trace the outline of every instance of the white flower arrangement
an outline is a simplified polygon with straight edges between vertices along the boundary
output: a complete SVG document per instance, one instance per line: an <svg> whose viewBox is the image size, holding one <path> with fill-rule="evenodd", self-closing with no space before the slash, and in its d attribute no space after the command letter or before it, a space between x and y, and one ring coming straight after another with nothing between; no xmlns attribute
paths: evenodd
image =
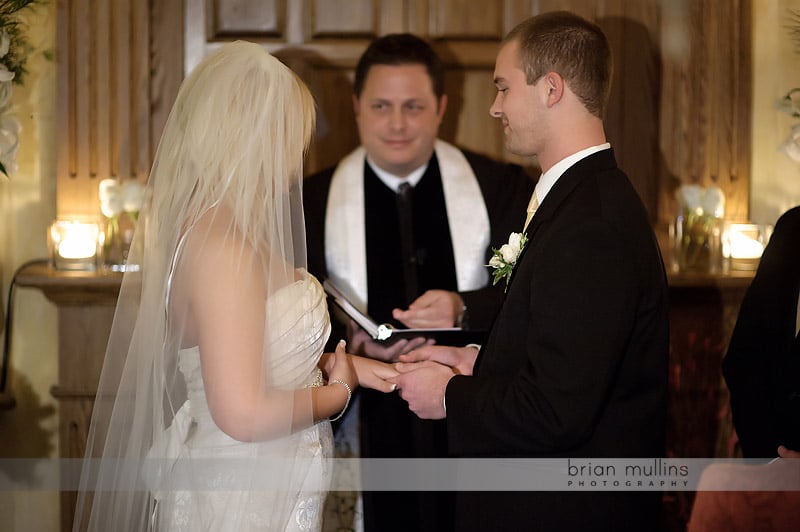
<svg viewBox="0 0 800 532"><path fill-rule="evenodd" d="M16 13L37 1L35 0L0 0L0 173L5 175L16 170L16 157L18 146L19 122L13 114L10 103L13 84L21 84L26 71L25 67L27 48L27 43L21 31L21 24Z"/></svg>
<svg viewBox="0 0 800 532"><path fill-rule="evenodd" d="M105 233L104 248L105 260L112 263L112 272L125 270L113 270L113 268L125 263L127 259L127 253L133 229L131 224L127 224L128 229L121 231L120 224L120 218L124 213L135 224L144 201L145 193L144 186L136 180L130 180L123 184L117 179L108 178L99 182L99 189L100 209L107 222Z"/></svg>
<svg viewBox="0 0 800 532"><path fill-rule="evenodd" d="M800 162L800 124L795 124L790 127L790 133L780 146L780 150L791 159L796 162ZM777 108L794 118L800 118L800 87L796 87L789 90L777 103ZM790 23L789 27L790 35L794 43L795 51L800 53L800 12L793 10L789 10L790 14Z"/></svg>
<svg viewBox="0 0 800 532"><path fill-rule="evenodd" d="M725 209L725 196L723 191L717 186L703 187L696 184L686 184L679 187L676 192L676 198L678 202L685 214L692 214L699 217L708 216L716 218L723 218Z"/></svg>
<svg viewBox="0 0 800 532"><path fill-rule="evenodd" d="M493 286L505 278L507 290L510 278L517 261L528 240L526 233L514 233L512 232L509 237L508 243L503 245L499 249L492 248L493 255L490 260L488 266L494 268L493 277Z"/></svg>
<svg viewBox="0 0 800 532"><path fill-rule="evenodd" d="M106 218L118 218L123 212L128 214L136 222L144 200L145 191L143 185L137 181L132 180L128 181L123 185L117 179L110 178L102 180L99 184L99 197L101 205L101 211Z"/></svg>

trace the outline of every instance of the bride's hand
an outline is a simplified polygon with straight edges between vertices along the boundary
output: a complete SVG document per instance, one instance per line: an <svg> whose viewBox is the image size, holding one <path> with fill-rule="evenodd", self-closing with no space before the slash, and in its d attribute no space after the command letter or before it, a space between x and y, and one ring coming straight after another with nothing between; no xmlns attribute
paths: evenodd
<svg viewBox="0 0 800 532"><path fill-rule="evenodd" d="M329 382L336 380L342 381L348 384L353 392L359 384L359 379L355 369L351 361L351 357L346 352L346 344L344 340L340 340L336 347L335 352L326 358L323 369L327 376Z"/></svg>
<svg viewBox="0 0 800 532"><path fill-rule="evenodd" d="M369 388L386 393L392 392L396 389L396 385L385 380L399 375L399 372L390 364L376 360L356 355L350 355L350 359L355 370L360 385Z"/></svg>

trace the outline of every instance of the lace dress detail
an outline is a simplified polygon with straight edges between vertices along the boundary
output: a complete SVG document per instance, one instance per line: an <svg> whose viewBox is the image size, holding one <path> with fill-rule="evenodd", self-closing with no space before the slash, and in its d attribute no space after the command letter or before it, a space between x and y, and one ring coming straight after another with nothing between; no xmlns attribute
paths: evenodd
<svg viewBox="0 0 800 532"><path fill-rule="evenodd" d="M193 347L179 352L179 367L186 384L188 398L178 411L169 427L157 439L148 456L168 464L147 482L157 502L152 524L155 530L175 532L206 530L212 531L315 531L321 528L323 504L331 476L326 459L332 456L332 436L330 423L326 421L280 439L261 442L239 442L221 431L213 422L206 398L201 370L199 348ZM331 330L323 288L313 276L304 272L304 278L275 292L267 301L271 321L267 349L277 354L269 371L270 385L281 389L294 389L317 385L322 377L317 364ZM229 477L234 474L223 466L228 458L239 464L251 459L255 467L264 466L264 470L248 472L256 481L277 476L282 484L280 489L239 489L240 479ZM220 471L192 477L191 492L171 485L170 461L180 459L180 463L210 463ZM290 473L270 470L268 464L290 464ZM236 485L236 490L214 487Z"/></svg>

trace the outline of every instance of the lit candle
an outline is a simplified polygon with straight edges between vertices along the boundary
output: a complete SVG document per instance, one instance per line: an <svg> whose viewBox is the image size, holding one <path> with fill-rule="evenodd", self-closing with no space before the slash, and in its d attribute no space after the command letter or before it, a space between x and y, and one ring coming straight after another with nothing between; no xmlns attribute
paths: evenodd
<svg viewBox="0 0 800 532"><path fill-rule="evenodd" d="M51 255L55 269L78 270L92 270L96 268L96 261L98 253L98 240L101 236L99 225L95 222L84 222L76 220L60 220L53 223L50 228Z"/></svg>
<svg viewBox="0 0 800 532"><path fill-rule="evenodd" d="M71 222L64 225L60 240L57 245L57 251L60 256L66 259L80 259L93 257L96 252L97 245L98 229L96 224L84 224L77 222Z"/></svg>
<svg viewBox="0 0 800 532"><path fill-rule="evenodd" d="M757 240L737 231L732 231L730 235L730 257L736 259L757 259L761 257L765 246Z"/></svg>

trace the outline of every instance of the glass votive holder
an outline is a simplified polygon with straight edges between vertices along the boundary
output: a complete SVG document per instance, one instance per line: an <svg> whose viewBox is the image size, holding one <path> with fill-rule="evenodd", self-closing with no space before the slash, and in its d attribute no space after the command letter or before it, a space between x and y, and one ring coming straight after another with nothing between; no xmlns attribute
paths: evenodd
<svg viewBox="0 0 800 532"><path fill-rule="evenodd" d="M763 224L727 222L722 237L722 250L723 258L731 270L757 270L760 259L772 233L772 226Z"/></svg>
<svg viewBox="0 0 800 532"><path fill-rule="evenodd" d="M48 233L48 248L51 265L55 270L72 271L97 271L100 258L100 253L103 238L100 226L96 219L91 217L70 217L68 218L58 219L51 224Z"/></svg>
<svg viewBox="0 0 800 532"><path fill-rule="evenodd" d="M722 265L722 256L720 250L722 219L718 217L684 209L678 215L670 226L669 231L672 250L673 269L683 272L710 273L718 273Z"/></svg>

